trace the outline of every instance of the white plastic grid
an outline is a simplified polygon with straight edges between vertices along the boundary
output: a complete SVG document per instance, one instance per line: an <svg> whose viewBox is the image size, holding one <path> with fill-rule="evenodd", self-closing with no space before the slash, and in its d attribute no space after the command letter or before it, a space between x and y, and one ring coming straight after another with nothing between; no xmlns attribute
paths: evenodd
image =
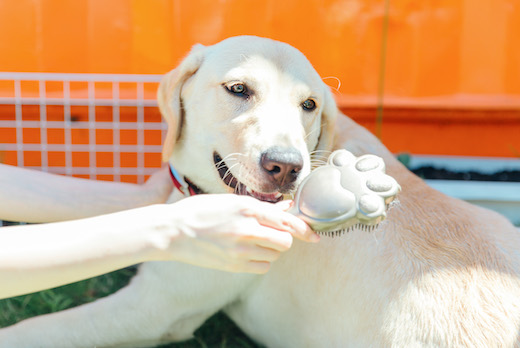
<svg viewBox="0 0 520 348"><path fill-rule="evenodd" d="M16 143L7 142L0 138L0 151L16 151L16 164L59 174L86 176L95 180L101 175L109 176L116 181L121 181L121 175L134 176L140 184L160 165L160 161L144 161L147 154L158 154L155 158L159 158L166 127L158 117L145 117L146 109L156 109L155 91L162 75L83 74L45 73L22 73L0 72L0 105L14 105L14 118L0 114L0 130L16 128ZM58 144L48 142L48 129L63 129L64 141ZM63 120L52 120L47 117L47 106L59 106L63 108ZM72 139L72 130L88 130L88 142L83 144L74 143ZM120 143L120 130L136 130L136 143ZM112 153L112 167L97 166L97 155L101 152ZM25 155L26 151L39 152L41 157L39 166L26 165ZM84 120L73 120L71 107L88 107L88 117ZM110 144L98 143L96 134L97 130L112 130L112 140ZM73 165L73 153L88 153L89 167ZM71 92L71 83L85 83L88 91L79 97L72 97ZM120 107L135 108L136 120L120 120ZM39 106L39 120L28 119L24 113L24 106ZM136 165L121 167L121 153L136 154ZM49 155L52 152L64 153L64 165L49 165ZM145 131L160 130L161 140L152 141L151 145L145 142ZM39 143L24 138L24 131L29 129L39 129ZM96 107L110 107L109 121L98 119L100 111ZM61 91L48 93L46 87L48 82L61 84ZM38 86L28 93L24 93L22 84L29 81ZM125 84L124 92L134 89L130 98L121 96L121 84ZM103 89L95 86L100 83L104 84ZM107 113L106 108L101 112Z"/></svg>

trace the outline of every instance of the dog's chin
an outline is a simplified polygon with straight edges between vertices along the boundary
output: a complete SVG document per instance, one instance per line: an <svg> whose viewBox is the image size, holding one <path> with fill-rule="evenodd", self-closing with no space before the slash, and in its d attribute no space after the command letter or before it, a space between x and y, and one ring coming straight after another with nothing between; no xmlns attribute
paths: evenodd
<svg viewBox="0 0 520 348"><path fill-rule="evenodd" d="M262 201L273 203L283 200L283 194L278 191L267 193L258 192L253 190L246 185L241 182L234 176L232 174L225 162L217 152L214 152L213 159L217 170L223 183L232 189L235 194L242 195L247 195L255 198Z"/></svg>

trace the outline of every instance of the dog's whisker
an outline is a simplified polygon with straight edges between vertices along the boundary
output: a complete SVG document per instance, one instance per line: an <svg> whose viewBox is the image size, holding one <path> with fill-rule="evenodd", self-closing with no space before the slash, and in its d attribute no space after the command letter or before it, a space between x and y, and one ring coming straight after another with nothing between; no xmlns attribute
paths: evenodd
<svg viewBox="0 0 520 348"><path fill-rule="evenodd" d="M219 170L226 167L227 166L225 162L221 161L216 164L216 168Z"/></svg>
<svg viewBox="0 0 520 348"><path fill-rule="evenodd" d="M238 165L240 165L240 163L236 163L231 166L229 167L228 168L226 172L223 176L223 179L227 178L229 176L233 176L231 170Z"/></svg>
<svg viewBox="0 0 520 348"><path fill-rule="evenodd" d="M310 155L327 157L328 158L332 152L329 150L321 150L317 149L310 152Z"/></svg>
<svg viewBox="0 0 520 348"><path fill-rule="evenodd" d="M222 161L226 161L230 160L234 161L238 161L238 158L234 158L237 157L244 157L247 155L240 153L236 152L238 153L231 153L225 156Z"/></svg>
<svg viewBox="0 0 520 348"><path fill-rule="evenodd" d="M326 162L328 160L329 156L321 155L311 154L310 156L311 160L321 160Z"/></svg>
<svg viewBox="0 0 520 348"><path fill-rule="evenodd" d="M235 167L235 166L240 164L236 163L235 165L231 166L232 167L227 169L227 170L222 177L223 180L225 180L229 177L231 181L234 176L231 171L231 169Z"/></svg>
<svg viewBox="0 0 520 348"><path fill-rule="evenodd" d="M332 152L329 150L323 150L317 149L310 152L311 155L317 153L323 153L327 154L327 158Z"/></svg>
<svg viewBox="0 0 520 348"><path fill-rule="evenodd" d="M235 194L240 194L240 189L242 184L240 183L238 183L234 188L233 190ZM231 176L230 170L238 165L239 165L238 173L240 174L242 169L242 165L238 162L232 166L229 171L228 171Z"/></svg>
<svg viewBox="0 0 520 348"><path fill-rule="evenodd" d="M326 161L316 160L311 160L311 166L322 166L327 164L327 162Z"/></svg>
<svg viewBox="0 0 520 348"><path fill-rule="evenodd" d="M222 160L217 163L217 169L228 168L227 172L226 172L225 176L227 176L230 171L230 168L234 167L235 165L240 164L240 162L237 157L246 155L239 153L232 153L227 155Z"/></svg>
<svg viewBox="0 0 520 348"><path fill-rule="evenodd" d="M312 130L304 136L304 140L308 140L306 139L315 132L319 131L320 132L321 132L321 128L324 126L322 125L321 124L319 128L316 128Z"/></svg>
<svg viewBox="0 0 520 348"><path fill-rule="evenodd" d="M321 156L317 157L318 156L311 156L310 162L311 168L311 170L313 170L325 165L327 165L328 162L325 157Z"/></svg>
<svg viewBox="0 0 520 348"><path fill-rule="evenodd" d="M311 155L310 157L311 161L321 161L326 162L328 161L328 157L324 156Z"/></svg>
<svg viewBox="0 0 520 348"><path fill-rule="evenodd" d="M325 156L313 155L309 157L311 158L309 159L314 160L326 161L325 162L328 160L328 157Z"/></svg>
<svg viewBox="0 0 520 348"><path fill-rule="evenodd" d="M226 163L226 159L229 162L237 162L238 164L238 160L233 157L237 156L242 154L237 153L233 153L226 156L225 157L225 158L216 163L216 165L217 169L221 169L227 167L228 167L228 163Z"/></svg>
<svg viewBox="0 0 520 348"><path fill-rule="evenodd" d="M220 161L216 163L216 167L219 169L221 169L227 166L226 162L223 160Z"/></svg>
<svg viewBox="0 0 520 348"><path fill-rule="evenodd" d="M244 167L242 166L240 166L238 170L238 177L242 177L242 172Z"/></svg>
<svg viewBox="0 0 520 348"><path fill-rule="evenodd" d="M218 162L225 162L227 160L236 160L235 157L244 156L245 156L244 154L236 152L237 153L231 153L227 155L222 159Z"/></svg>
<svg viewBox="0 0 520 348"><path fill-rule="evenodd" d="M317 167L323 165L327 164L327 162L331 152L326 150L315 150L310 153L310 156L311 166Z"/></svg>

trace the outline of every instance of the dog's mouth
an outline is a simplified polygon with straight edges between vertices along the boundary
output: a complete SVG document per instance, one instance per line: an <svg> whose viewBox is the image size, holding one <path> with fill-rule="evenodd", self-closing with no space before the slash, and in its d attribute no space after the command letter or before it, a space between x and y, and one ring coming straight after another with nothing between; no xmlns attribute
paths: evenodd
<svg viewBox="0 0 520 348"><path fill-rule="evenodd" d="M279 202L284 198L281 192L265 193L257 192L251 189L241 182L234 176L232 174L225 162L217 152L214 152L213 157L215 166L219 174L222 181L228 186L233 189L234 193L241 195L247 195L255 198L262 201L273 203Z"/></svg>

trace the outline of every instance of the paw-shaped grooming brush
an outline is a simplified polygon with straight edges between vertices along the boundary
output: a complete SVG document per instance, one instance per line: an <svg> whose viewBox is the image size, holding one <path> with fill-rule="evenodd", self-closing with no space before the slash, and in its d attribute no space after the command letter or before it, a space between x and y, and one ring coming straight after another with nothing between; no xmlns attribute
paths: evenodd
<svg viewBox="0 0 520 348"><path fill-rule="evenodd" d="M385 164L380 157L373 155L365 155L358 157L346 150L337 150L330 155L327 164L316 169L307 176L300 185L295 196L294 205L290 212L307 222L316 232L330 236L335 236L355 228L371 231L386 217L386 211L389 204L401 189L395 179L385 173Z"/></svg>

